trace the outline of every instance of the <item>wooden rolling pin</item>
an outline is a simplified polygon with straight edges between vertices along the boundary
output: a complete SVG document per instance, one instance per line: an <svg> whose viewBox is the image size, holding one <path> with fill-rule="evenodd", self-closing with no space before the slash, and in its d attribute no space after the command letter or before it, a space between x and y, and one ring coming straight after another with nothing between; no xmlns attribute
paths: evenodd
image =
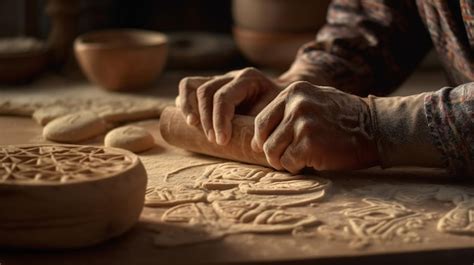
<svg viewBox="0 0 474 265"><path fill-rule="evenodd" d="M230 141L226 146L222 146L215 143L210 143L200 127L189 126L186 122L184 116L180 110L174 107L168 107L162 113L160 119L160 131L162 136L166 142L172 145L194 152L221 158L265 166L269 166L267 161L263 152L257 153L252 150L250 145L254 132L254 118L249 116L236 115L232 122L232 136Z"/></svg>

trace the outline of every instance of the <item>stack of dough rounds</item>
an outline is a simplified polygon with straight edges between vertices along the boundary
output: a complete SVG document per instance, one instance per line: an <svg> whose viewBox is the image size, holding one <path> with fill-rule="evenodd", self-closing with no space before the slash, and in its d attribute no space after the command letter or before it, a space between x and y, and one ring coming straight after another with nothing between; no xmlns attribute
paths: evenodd
<svg viewBox="0 0 474 265"><path fill-rule="evenodd" d="M66 145L19 145L17 146L0 146L0 192L2 199L0 206L0 247L38 248L42 249L61 248L75 248L93 245L124 233L136 223L143 207L147 180L147 174L141 162L135 154L121 149L92 146Z"/></svg>
<svg viewBox="0 0 474 265"><path fill-rule="evenodd" d="M145 151L150 149L155 146L155 142L153 136L145 129L141 127L135 126L124 126L115 129L109 132L105 137L104 142L105 146L121 148L137 153Z"/></svg>
<svg viewBox="0 0 474 265"><path fill-rule="evenodd" d="M43 130L43 137L49 140L64 143L75 143L95 137L105 132L107 127L104 120L93 112L89 111L81 111L55 119L46 125Z"/></svg>

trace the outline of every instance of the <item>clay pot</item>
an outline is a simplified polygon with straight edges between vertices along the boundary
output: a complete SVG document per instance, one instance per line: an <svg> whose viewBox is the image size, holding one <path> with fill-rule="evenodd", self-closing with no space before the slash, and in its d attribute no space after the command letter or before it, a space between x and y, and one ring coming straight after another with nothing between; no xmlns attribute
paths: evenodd
<svg viewBox="0 0 474 265"><path fill-rule="evenodd" d="M21 84L31 80L45 69L48 64L49 58L49 52L45 45L40 45L32 49L21 51L17 51L6 53L0 53L0 83L7 84Z"/></svg>
<svg viewBox="0 0 474 265"><path fill-rule="evenodd" d="M315 32L325 23L326 13L330 0L233 0L233 7L232 9L234 21L237 26L258 31L285 32L289 31L294 32L307 32L311 31Z"/></svg>
<svg viewBox="0 0 474 265"><path fill-rule="evenodd" d="M314 39L316 32L292 33L263 32L240 28L241 27L234 27L234 37L238 47L245 57L257 65L284 70L288 68L294 60L298 50L303 44Z"/></svg>
<svg viewBox="0 0 474 265"><path fill-rule="evenodd" d="M76 39L74 44L75 54L84 73L90 81L108 90L130 90L142 88L148 86L159 77L165 65L168 51L168 41L166 36L161 33L150 31L130 29L120 29L118 30L110 30L91 32L80 36Z"/></svg>

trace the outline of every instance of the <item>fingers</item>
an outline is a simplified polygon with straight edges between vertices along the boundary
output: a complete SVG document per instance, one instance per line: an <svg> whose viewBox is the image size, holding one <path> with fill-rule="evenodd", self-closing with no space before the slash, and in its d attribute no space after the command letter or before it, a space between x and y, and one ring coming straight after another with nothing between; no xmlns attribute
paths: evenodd
<svg viewBox="0 0 474 265"><path fill-rule="evenodd" d="M175 101L175 105L176 107L181 108L181 103L179 95L177 97L176 95Z"/></svg>
<svg viewBox="0 0 474 265"><path fill-rule="evenodd" d="M246 99L252 99L257 100L260 92L270 89L275 85L255 68L247 68L227 73L226 75L214 77L191 77L183 79L180 83L179 87L180 93L176 100L176 104L183 112L189 125L196 125L200 124L209 141L216 142L221 145L227 144L231 138L232 130L232 121L236 107Z"/></svg>
<svg viewBox="0 0 474 265"><path fill-rule="evenodd" d="M225 85L215 93L214 97L213 114L213 125L216 135L216 142L221 145L226 145L231 138L232 130L232 124L231 122L234 116L236 106L246 99L248 92L254 90L254 81L248 78L242 78L238 79L235 79Z"/></svg>
<svg viewBox="0 0 474 265"><path fill-rule="evenodd" d="M197 101L196 92L197 88L213 78L210 77L188 77L181 80L179 84L179 96L177 97L175 102L177 107L181 109L182 112L185 117L187 123L194 126L199 124L199 113Z"/></svg>
<svg viewBox="0 0 474 265"><path fill-rule="evenodd" d="M271 102L259 113L255 119L254 136L251 143L251 146L254 151L259 152L263 151L263 146L265 142L270 135L277 126L282 120L284 115L285 107L285 103L284 96L281 94Z"/></svg>
<svg viewBox="0 0 474 265"><path fill-rule="evenodd" d="M221 76L208 81L196 89L197 102L201 124L203 130L207 137L210 142L215 142L215 133L213 129L213 123L212 119L213 115L213 101L214 95L216 91L226 84L232 80L232 77L226 76Z"/></svg>
<svg viewBox="0 0 474 265"><path fill-rule="evenodd" d="M306 154L305 150L306 151L308 147L304 141L293 141L286 149L280 159L281 167L293 174L299 173L302 169L306 167L306 161L305 157L310 154Z"/></svg>
<svg viewBox="0 0 474 265"><path fill-rule="evenodd" d="M284 168L279 160L292 141L294 132L293 126L284 120L277 126L277 127L270 136L265 142L263 146L263 150L265 154L267 160L270 165L275 169L280 170Z"/></svg>

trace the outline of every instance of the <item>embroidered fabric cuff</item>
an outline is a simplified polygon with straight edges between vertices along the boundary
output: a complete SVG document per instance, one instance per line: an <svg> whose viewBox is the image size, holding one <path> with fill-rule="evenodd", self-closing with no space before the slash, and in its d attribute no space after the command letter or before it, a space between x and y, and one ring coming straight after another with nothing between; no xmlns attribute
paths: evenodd
<svg viewBox="0 0 474 265"><path fill-rule="evenodd" d="M474 177L474 171L474 99L474 83L467 83L454 88L447 87L428 95L424 99L426 116L431 135L435 144L442 154L443 160L453 176L460 177Z"/></svg>

